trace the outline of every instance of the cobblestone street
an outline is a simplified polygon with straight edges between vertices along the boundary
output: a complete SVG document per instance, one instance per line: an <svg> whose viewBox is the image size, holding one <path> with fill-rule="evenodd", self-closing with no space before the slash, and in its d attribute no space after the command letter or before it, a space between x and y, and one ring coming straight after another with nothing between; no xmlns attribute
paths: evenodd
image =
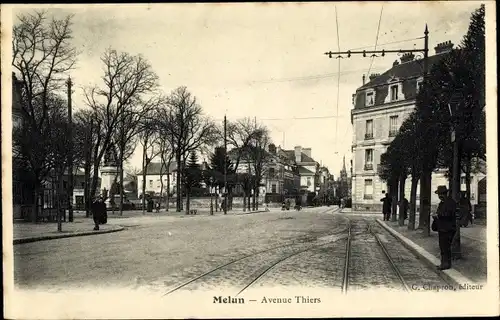
<svg viewBox="0 0 500 320"><path fill-rule="evenodd" d="M348 280L349 290L378 287L403 289L401 282L377 244L375 237L369 232L371 227L388 249L404 277L414 282L424 274L432 284L445 284L434 271L425 266L379 226L373 218L339 213L336 207L306 208L302 211L276 211L245 215L212 216L201 216L182 219L175 217L136 217L117 219L112 221L126 229L118 233L61 239L16 245L14 249L15 257L15 283L18 288L42 288L55 291L77 287L108 287L145 288L164 294L171 291L228 289L226 293L236 295L239 291L273 287L300 286L315 288L334 288L340 292L345 274L346 256L346 242L351 229L350 258L348 269ZM410 270L420 270L417 275Z"/></svg>

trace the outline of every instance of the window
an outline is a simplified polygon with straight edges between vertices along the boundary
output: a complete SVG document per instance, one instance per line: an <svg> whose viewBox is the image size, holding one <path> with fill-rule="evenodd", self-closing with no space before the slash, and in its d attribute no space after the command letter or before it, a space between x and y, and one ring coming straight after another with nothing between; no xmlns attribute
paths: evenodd
<svg viewBox="0 0 500 320"><path fill-rule="evenodd" d="M311 186L311 178L309 177L307 177L307 186Z"/></svg>
<svg viewBox="0 0 500 320"><path fill-rule="evenodd" d="M465 177L461 177L461 184L464 185L466 184L466 178Z"/></svg>
<svg viewBox="0 0 500 320"><path fill-rule="evenodd" d="M269 168L269 177L272 178L275 176L275 169L273 168Z"/></svg>
<svg viewBox="0 0 500 320"><path fill-rule="evenodd" d="M373 120L367 120L366 123L365 139L373 139Z"/></svg>
<svg viewBox="0 0 500 320"><path fill-rule="evenodd" d="M389 136L394 136L397 134L398 128L398 117L397 115L395 116L391 116L390 119L389 132Z"/></svg>
<svg viewBox="0 0 500 320"><path fill-rule="evenodd" d="M373 149L366 149L365 152L365 170L372 170L373 168Z"/></svg>
<svg viewBox="0 0 500 320"><path fill-rule="evenodd" d="M277 193L277 191L276 184L272 184L271 189L272 193Z"/></svg>
<svg viewBox="0 0 500 320"><path fill-rule="evenodd" d="M391 97L391 101L395 101L398 100L398 85L394 85L390 87Z"/></svg>
<svg viewBox="0 0 500 320"><path fill-rule="evenodd" d="M366 181L365 179L364 190L364 199L373 199L373 183L371 179L367 179Z"/></svg>
<svg viewBox="0 0 500 320"><path fill-rule="evenodd" d="M366 106L373 106L374 104L374 92L370 92L366 93Z"/></svg>
<svg viewBox="0 0 500 320"><path fill-rule="evenodd" d="M153 186L153 180L149 180L149 187L152 188Z"/></svg>

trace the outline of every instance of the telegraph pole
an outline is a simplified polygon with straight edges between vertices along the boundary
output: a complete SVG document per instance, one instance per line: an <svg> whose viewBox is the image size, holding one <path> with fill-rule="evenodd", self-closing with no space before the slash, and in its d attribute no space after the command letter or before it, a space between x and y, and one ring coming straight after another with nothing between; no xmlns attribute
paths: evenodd
<svg viewBox="0 0 500 320"><path fill-rule="evenodd" d="M429 34L427 25L426 23L424 34L424 48L414 49L409 49L387 50L374 50L352 51L351 50L345 51L340 51L334 52L330 51L323 53L329 56L329 58L333 58L334 55L338 55L335 59L344 58L342 54L347 54L347 58L349 58L354 54L363 54L363 57L367 57L367 53L372 55L369 57L376 57L376 54L381 54L382 58L387 53L400 53L400 54L417 52L419 53L423 53L424 57L423 61L424 77L425 82L425 77L427 73L428 63L427 64L428 52L428 34Z"/></svg>
<svg viewBox="0 0 500 320"><path fill-rule="evenodd" d="M74 144L73 138L73 134L72 111L72 81L70 76L67 81L68 109L69 138L70 144L69 142L68 159L68 193L67 191L68 197L68 218L69 222L73 222L74 219L73 214L73 142Z"/></svg>
<svg viewBox="0 0 500 320"><path fill-rule="evenodd" d="M224 200L223 211L224 209L224 214L227 214L227 203L228 199L227 194L227 123L226 114L224 117Z"/></svg>

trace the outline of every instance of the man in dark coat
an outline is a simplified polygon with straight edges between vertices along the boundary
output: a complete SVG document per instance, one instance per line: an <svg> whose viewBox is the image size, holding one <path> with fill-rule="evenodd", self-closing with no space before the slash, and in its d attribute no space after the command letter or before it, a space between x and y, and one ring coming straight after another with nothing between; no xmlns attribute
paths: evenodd
<svg viewBox="0 0 500 320"><path fill-rule="evenodd" d="M102 197L100 196L93 201L91 207L92 215L95 226L93 230L99 230L99 225L102 218L101 219L101 214L102 210L100 204Z"/></svg>
<svg viewBox="0 0 500 320"><path fill-rule="evenodd" d="M404 217L404 221L405 220L408 218L408 214L409 202L406 198L407 197L403 197L402 201L401 199L402 209L402 213Z"/></svg>
<svg viewBox="0 0 500 320"><path fill-rule="evenodd" d="M102 196L98 196L94 202L92 204L92 208L91 206L94 223L95 225L94 230L99 230L99 224L106 224L107 222L107 212L106 205Z"/></svg>
<svg viewBox="0 0 500 320"><path fill-rule="evenodd" d="M439 238L439 243L441 254L441 265L436 267L440 270L445 270L451 268L451 246L456 230L456 215L457 205L455 201L448 195L449 191L445 185L439 186L435 192L441 201L438 206L436 214L432 216L436 221Z"/></svg>
<svg viewBox="0 0 500 320"><path fill-rule="evenodd" d="M386 196L379 201L383 202L382 206L383 216L383 220L385 221L389 221L390 219L391 213L391 209L392 199L389 194L384 191L382 192L386 194L384 195Z"/></svg>

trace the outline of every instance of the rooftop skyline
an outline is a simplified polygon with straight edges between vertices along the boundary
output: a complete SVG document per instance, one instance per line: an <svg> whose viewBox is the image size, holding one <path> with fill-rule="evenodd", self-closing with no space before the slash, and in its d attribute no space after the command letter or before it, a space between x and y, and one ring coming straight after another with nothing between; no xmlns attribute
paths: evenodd
<svg viewBox="0 0 500 320"><path fill-rule="evenodd" d="M74 109L83 108L82 87L99 83L102 69L99 58L107 47L135 54L141 54L150 61L160 80L160 85L167 94L178 86L185 85L198 99L206 114L221 122L226 113L228 120L249 116L268 126L272 133L273 142L288 150L298 145L312 148L312 157L336 175L341 171L343 155L349 168L352 133L350 119L352 95L362 84L362 74L385 72L399 56L391 54L373 59L356 56L340 59L340 78L338 74L338 59L329 59L323 52L361 48L372 49L377 41L377 49L423 48L423 33L426 22L429 29L429 47L431 56L437 44L449 40L458 46L468 27L470 15L480 2L456 3L329 3L224 4L92 5L36 6L50 9L49 13L59 17L73 13L74 46L80 51L76 68L71 74L74 84ZM138 149L129 162L129 167L141 168L141 154ZM25 10L32 10L34 6L13 6L13 16Z"/></svg>

